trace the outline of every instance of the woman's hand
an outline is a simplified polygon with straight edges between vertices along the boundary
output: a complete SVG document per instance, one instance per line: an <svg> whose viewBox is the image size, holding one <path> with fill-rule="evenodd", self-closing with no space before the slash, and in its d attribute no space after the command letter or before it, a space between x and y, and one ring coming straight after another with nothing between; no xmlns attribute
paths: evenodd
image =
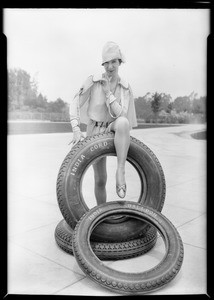
<svg viewBox="0 0 214 300"><path fill-rule="evenodd" d="M107 76L105 77L104 77L100 80L103 90L106 95L110 93L110 80Z"/></svg>
<svg viewBox="0 0 214 300"><path fill-rule="evenodd" d="M73 141L72 139L73 146L75 145L80 141L85 138L79 127L80 126L77 126L78 128L75 127L75 130L73 130Z"/></svg>

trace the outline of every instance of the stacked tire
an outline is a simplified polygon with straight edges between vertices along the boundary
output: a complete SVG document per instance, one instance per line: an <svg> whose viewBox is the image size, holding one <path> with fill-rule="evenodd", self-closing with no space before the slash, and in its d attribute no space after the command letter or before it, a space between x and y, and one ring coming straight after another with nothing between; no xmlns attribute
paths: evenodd
<svg viewBox="0 0 214 300"><path fill-rule="evenodd" d="M99 157L108 156L116 156L113 133L103 133L86 138L73 147L62 162L57 179L57 198L59 207L63 217L56 227L55 232L55 240L59 247L67 253L74 255L80 267L86 275L99 284L118 293L138 293L142 294L161 287L173 279L181 267L183 256L183 247L181 239L173 224L161 214L165 199L165 177L160 162L152 151L143 142L131 137L127 160L135 169L140 177L141 189L139 197L136 201L112 201L89 209L81 191L83 178L86 171ZM100 260L116 260L129 258L145 254L155 246L157 239L157 231L161 235L165 243L166 251L165 259L151 272L132 274L117 272L116 277L112 276L112 272L102 264Z"/></svg>

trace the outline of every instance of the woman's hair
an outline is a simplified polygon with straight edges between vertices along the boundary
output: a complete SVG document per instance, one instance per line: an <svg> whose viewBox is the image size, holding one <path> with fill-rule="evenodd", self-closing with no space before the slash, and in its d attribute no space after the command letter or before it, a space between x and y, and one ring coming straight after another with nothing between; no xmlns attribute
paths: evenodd
<svg viewBox="0 0 214 300"><path fill-rule="evenodd" d="M122 59L117 58L119 62L119 65L121 65L122 61ZM101 64L104 65L106 63Z"/></svg>

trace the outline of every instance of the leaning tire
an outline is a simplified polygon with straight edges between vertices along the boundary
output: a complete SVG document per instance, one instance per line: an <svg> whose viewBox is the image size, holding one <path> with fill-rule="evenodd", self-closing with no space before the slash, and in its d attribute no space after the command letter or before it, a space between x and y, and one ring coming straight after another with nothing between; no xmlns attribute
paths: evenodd
<svg viewBox="0 0 214 300"><path fill-rule="evenodd" d="M93 208L83 216L76 226L73 237L73 251L78 264L85 274L91 279L102 286L118 293L133 294L131 293L140 294L147 293L151 291L159 289L171 281L176 276L180 269L183 261L183 244L179 234L171 222L164 216L161 213L140 204L129 201L119 201L115 202L107 203ZM160 263L156 266L142 273L126 273L114 270L102 263L91 249L89 241L92 231L103 219L113 214L113 215L122 214L138 218L147 222L156 227L163 239L165 244L166 252Z"/></svg>
<svg viewBox="0 0 214 300"><path fill-rule="evenodd" d="M138 256L146 253L153 248L157 240L157 232L154 227L150 226L145 234L140 238L126 242L114 243L91 242L91 246L93 251L99 259L106 260L114 260L125 259ZM57 224L55 231L55 239L57 244L61 249L70 254L73 255L73 245L72 241L73 237L73 229L68 225L64 219Z"/></svg>
<svg viewBox="0 0 214 300"><path fill-rule="evenodd" d="M116 152L114 144L114 132L86 137L83 141L78 143L66 156L60 168L57 179L57 198L60 210L65 220L73 229L78 221L89 209L83 197L81 189L83 175L89 166L98 158L104 156L112 155L116 156ZM144 144L135 138L131 137L130 145L127 157L127 161L135 168L139 175L141 183L140 197L136 201L161 212L165 198L165 180L163 171L159 161L152 151ZM133 239L137 237L143 232L147 225L143 222L131 219L121 219L122 221L111 225L107 222L103 222L93 233L91 238L95 241L105 241L116 242Z"/></svg>

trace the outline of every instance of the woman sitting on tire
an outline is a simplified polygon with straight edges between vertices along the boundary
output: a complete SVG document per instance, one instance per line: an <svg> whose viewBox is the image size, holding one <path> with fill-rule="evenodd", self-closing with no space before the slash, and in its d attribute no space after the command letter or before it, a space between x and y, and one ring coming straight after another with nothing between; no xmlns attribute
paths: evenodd
<svg viewBox="0 0 214 300"><path fill-rule="evenodd" d="M118 75L119 66L126 61L117 44L113 42L107 42L103 48L102 57L102 61L105 71L101 76L89 76L71 102L69 111L71 124L73 132L73 139L72 141L74 145L80 141L84 137L80 129L80 123L87 123L87 136L105 132L113 131L115 134L114 141L117 157L116 186L116 192L120 198L124 198L126 194L125 169L125 164L130 143L130 130L137 125L136 115L132 91L130 85ZM97 162L93 164L95 183L95 196L98 204L106 202L106 184L107 180L106 163L106 157L102 157Z"/></svg>

